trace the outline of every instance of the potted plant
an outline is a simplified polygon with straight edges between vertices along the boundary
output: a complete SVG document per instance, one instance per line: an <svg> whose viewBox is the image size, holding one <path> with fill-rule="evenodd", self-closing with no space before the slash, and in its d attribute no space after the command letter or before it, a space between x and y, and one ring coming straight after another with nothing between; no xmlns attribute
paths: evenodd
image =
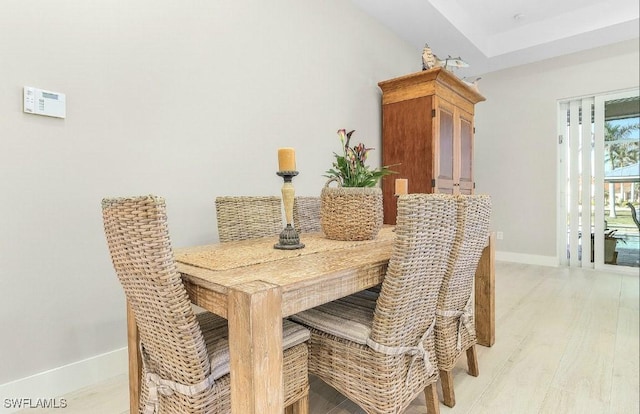
<svg viewBox="0 0 640 414"><path fill-rule="evenodd" d="M623 237L616 234L617 229L605 229L604 246L604 262L607 264L617 264L617 254L616 247L619 240L626 244L626 242Z"/></svg>
<svg viewBox="0 0 640 414"><path fill-rule="evenodd" d="M342 146L343 151L342 156L334 152L335 160L331 169L327 170L325 177L337 180L342 187L374 187L379 181L384 176L395 173L386 166L376 169L372 169L365 164L368 154L374 148L366 148L364 144L360 143L352 147L349 146L351 137L355 130L346 133L346 129L339 129L338 133Z"/></svg>
<svg viewBox="0 0 640 414"><path fill-rule="evenodd" d="M354 130L347 133L345 129L339 129L338 134L342 147L342 154L334 153L335 159L331 168L327 170L325 175L329 180L323 189L321 195L321 225L324 233L329 239L342 240L367 240L374 239L382 226L383 219L382 192L380 188L376 186L382 177L393 173L387 166L373 169L366 165L367 154L373 149L367 147L362 143L350 147L350 140ZM336 183L338 187L329 187L332 182Z"/></svg>

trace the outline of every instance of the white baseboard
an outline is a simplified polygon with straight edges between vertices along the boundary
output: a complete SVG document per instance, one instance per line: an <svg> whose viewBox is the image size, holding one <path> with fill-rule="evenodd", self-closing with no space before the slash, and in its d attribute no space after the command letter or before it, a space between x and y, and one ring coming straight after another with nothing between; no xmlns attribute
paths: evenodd
<svg viewBox="0 0 640 414"><path fill-rule="evenodd" d="M555 267L559 266L559 259L555 256L546 256L526 254L500 251L496 251L495 255L496 261L503 261L526 264L538 265Z"/></svg>
<svg viewBox="0 0 640 414"><path fill-rule="evenodd" d="M35 405L38 399L53 399L70 392L108 379L128 372L128 356L126 347L89 358L0 385L0 413L10 413L20 411L16 408L8 408L7 405L13 405L6 399L15 399L31 400L31 404Z"/></svg>

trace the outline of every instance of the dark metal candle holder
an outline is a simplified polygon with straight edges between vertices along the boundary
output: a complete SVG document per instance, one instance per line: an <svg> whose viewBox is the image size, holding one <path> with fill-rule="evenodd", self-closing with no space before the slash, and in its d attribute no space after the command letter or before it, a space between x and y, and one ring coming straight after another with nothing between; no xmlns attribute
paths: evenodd
<svg viewBox="0 0 640 414"><path fill-rule="evenodd" d="M286 221L286 226L280 234L278 243L274 245L274 248L279 249L291 250L303 248L306 246L302 243L300 243L299 235L293 226L293 208L295 192L292 182L294 176L298 175L298 171L278 171L276 175L283 177L284 181L283 187L281 189Z"/></svg>

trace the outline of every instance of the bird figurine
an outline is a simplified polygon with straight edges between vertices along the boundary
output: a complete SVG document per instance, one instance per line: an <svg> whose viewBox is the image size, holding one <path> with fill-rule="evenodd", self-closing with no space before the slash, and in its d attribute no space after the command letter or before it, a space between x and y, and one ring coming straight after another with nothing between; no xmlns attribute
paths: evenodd
<svg viewBox="0 0 640 414"><path fill-rule="evenodd" d="M469 64L464 61L461 57L456 57L454 58L450 56L448 56L444 61L444 68L448 70L449 67L457 69L460 68L469 67Z"/></svg>
<svg viewBox="0 0 640 414"><path fill-rule="evenodd" d="M437 56L434 54L428 44L425 44L422 54L422 70L428 70L437 66L438 60Z"/></svg>
<svg viewBox="0 0 640 414"><path fill-rule="evenodd" d="M467 78L464 78L462 79L464 83L471 87L475 92L480 93L479 90L478 85L478 81L482 79L481 78L480 76L472 81L467 80Z"/></svg>

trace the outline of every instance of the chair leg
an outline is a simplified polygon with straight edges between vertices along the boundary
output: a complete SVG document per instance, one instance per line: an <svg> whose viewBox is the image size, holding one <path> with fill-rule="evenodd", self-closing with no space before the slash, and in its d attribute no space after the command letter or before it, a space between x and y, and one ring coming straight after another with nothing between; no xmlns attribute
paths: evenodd
<svg viewBox="0 0 640 414"><path fill-rule="evenodd" d="M285 414L309 414L309 400L308 393L293 403L288 407L285 408Z"/></svg>
<svg viewBox="0 0 640 414"><path fill-rule="evenodd" d="M451 407L455 407L455 395L453 385L453 380L452 371L439 370L442 387L443 397L443 402L446 406Z"/></svg>
<svg viewBox="0 0 640 414"><path fill-rule="evenodd" d="M425 395L427 414L440 414L439 407L439 402L437 392L436 383L434 382L425 387L424 391Z"/></svg>
<svg viewBox="0 0 640 414"><path fill-rule="evenodd" d="M479 374L478 362L476 349L475 345L473 345L466 350L467 361L468 365L468 373L476 378Z"/></svg>

